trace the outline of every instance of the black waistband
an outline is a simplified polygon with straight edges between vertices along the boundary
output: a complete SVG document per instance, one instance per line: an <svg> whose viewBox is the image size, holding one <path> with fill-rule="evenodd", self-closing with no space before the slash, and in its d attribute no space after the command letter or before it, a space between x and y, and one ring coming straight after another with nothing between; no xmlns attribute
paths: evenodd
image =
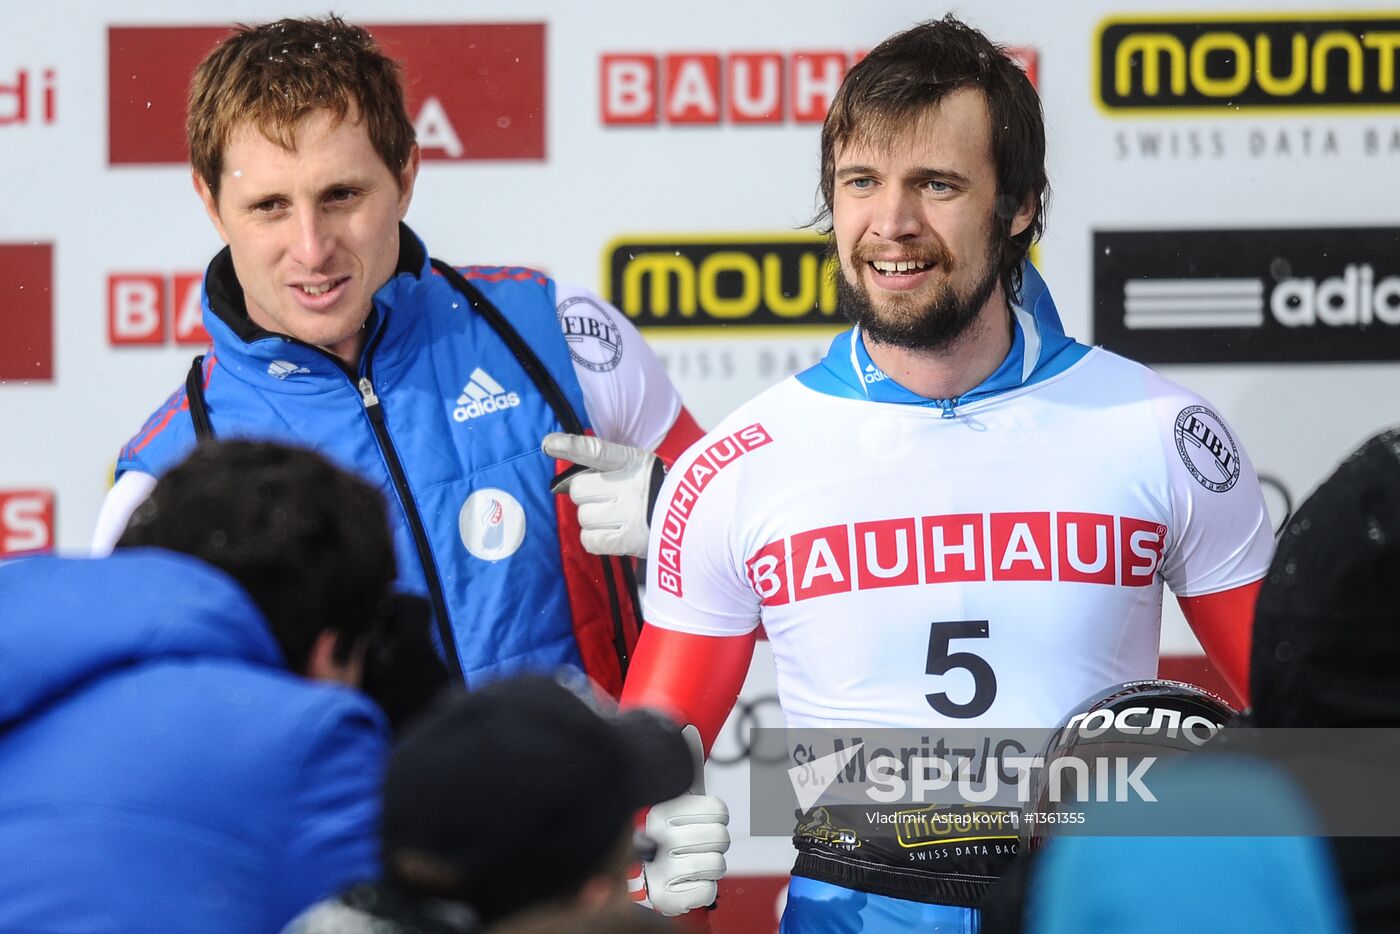
<svg viewBox="0 0 1400 934"><path fill-rule="evenodd" d="M998 876L937 871L899 867L857 859L845 853L802 848L798 854L791 874L863 892L924 903L971 908L977 907L990 887L997 881Z"/></svg>

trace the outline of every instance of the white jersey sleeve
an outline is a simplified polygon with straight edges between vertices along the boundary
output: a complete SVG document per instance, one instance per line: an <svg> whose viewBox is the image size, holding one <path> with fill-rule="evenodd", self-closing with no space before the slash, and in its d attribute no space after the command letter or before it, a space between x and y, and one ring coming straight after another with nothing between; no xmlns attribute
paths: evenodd
<svg viewBox="0 0 1400 934"><path fill-rule="evenodd" d="M1256 472L1236 434L1211 404L1154 373L1148 378L1160 431L1171 499L1173 538L1163 557L1160 573L1167 586L1179 597L1199 596L1232 589L1262 579L1273 554L1272 526Z"/></svg>
<svg viewBox="0 0 1400 934"><path fill-rule="evenodd" d="M123 533L130 518L136 509L150 494L156 483L156 477L143 472L128 469L109 491L102 504L92 540L91 553L93 557L104 557L110 554Z"/></svg>
<svg viewBox="0 0 1400 934"><path fill-rule="evenodd" d="M653 451L671 429L681 409L681 399L658 358L625 315L592 292L571 284L555 282L557 313L583 394L586 410L596 435L604 439Z"/></svg>
<svg viewBox="0 0 1400 934"><path fill-rule="evenodd" d="M751 561L745 559L747 543L742 540L744 534L731 519L745 506L741 505L743 458L772 440L759 423L737 427L731 418L686 451L668 475L657 500L648 552L648 584L644 597L644 617L649 625L708 636L737 636L749 633L758 626L764 582L773 570L764 563L777 561L760 554Z"/></svg>

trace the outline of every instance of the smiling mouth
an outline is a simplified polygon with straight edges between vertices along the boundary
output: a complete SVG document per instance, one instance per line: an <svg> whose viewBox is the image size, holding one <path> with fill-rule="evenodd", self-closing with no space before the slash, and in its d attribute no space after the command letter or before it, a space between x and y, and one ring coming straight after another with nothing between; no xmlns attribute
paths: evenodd
<svg viewBox="0 0 1400 934"><path fill-rule="evenodd" d="M868 263L876 272L886 276L913 275L931 268L935 264L931 262L909 261L895 261L873 260Z"/></svg>
<svg viewBox="0 0 1400 934"><path fill-rule="evenodd" d="M312 296L317 296L325 294L338 286L347 280L343 278L322 284L316 285L299 284L299 287L303 293Z"/></svg>

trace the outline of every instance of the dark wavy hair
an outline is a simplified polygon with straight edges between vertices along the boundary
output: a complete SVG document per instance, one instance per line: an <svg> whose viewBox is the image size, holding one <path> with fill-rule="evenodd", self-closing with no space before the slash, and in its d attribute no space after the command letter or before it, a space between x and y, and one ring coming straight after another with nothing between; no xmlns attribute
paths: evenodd
<svg viewBox="0 0 1400 934"><path fill-rule="evenodd" d="M1009 300L1019 299L1022 261L1042 232L1049 187L1045 166L1045 131L1040 99L1024 71L997 45L980 32L951 15L921 23L883 41L847 73L829 109L821 134L821 209L815 223L830 232L836 150L854 142L881 145L895 141L918 116L956 90L973 86L983 93L990 118L991 148L997 175L996 217L1001 237L999 280ZM1036 211L1026 230L1013 237L1009 231L1013 218L1029 197L1035 199Z"/></svg>
<svg viewBox="0 0 1400 934"><path fill-rule="evenodd" d="M310 450L275 443L231 440L201 444L181 463L159 478L150 497L136 509L116 547L157 547L194 556L227 573L246 590L263 613L292 670L304 671L311 647L322 630L337 633L336 657L344 663L357 643L383 621L391 608L390 587L396 575L395 557L384 502L378 490Z"/></svg>

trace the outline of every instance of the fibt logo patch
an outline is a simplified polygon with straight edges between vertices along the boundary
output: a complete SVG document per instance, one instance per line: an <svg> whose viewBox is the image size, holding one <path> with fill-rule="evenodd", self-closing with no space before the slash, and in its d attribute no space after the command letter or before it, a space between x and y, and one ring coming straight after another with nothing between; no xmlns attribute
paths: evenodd
<svg viewBox="0 0 1400 934"><path fill-rule="evenodd" d="M207 346L211 340L202 322L202 275L196 272L154 273L120 272L108 274L108 341L113 346L145 346L160 345L171 339L177 345Z"/></svg>
<svg viewBox="0 0 1400 934"><path fill-rule="evenodd" d="M620 330L611 313L599 303L586 296L576 295L563 300L557 307L557 316L572 358L581 366L597 372L606 372L615 369L621 359L623 351Z"/></svg>
<svg viewBox="0 0 1400 934"><path fill-rule="evenodd" d="M51 380L53 376L53 309L51 285L52 281L53 246L47 243L0 244L0 335L0 380Z"/></svg>
<svg viewBox="0 0 1400 934"><path fill-rule="evenodd" d="M0 490L0 557L50 550L54 547L54 494L47 490L29 489L25 490Z"/></svg>
<svg viewBox="0 0 1400 934"><path fill-rule="evenodd" d="M1204 406L1194 405L1181 410L1176 419L1174 429L1177 449L1188 471L1205 488L1214 492L1225 492L1232 488L1238 480L1241 469L1238 448L1229 429L1218 415Z"/></svg>
<svg viewBox="0 0 1400 934"><path fill-rule="evenodd" d="M460 423L474 418L519 406L521 401L519 395L514 392L508 392L481 368L475 368L457 401L457 406L453 411L453 418Z"/></svg>
<svg viewBox="0 0 1400 934"><path fill-rule="evenodd" d="M409 113L425 160L543 160L545 153L544 23L442 24L366 26L388 56L402 63ZM183 164L187 158L184 129L189 79L198 62L232 31L225 27L111 27L108 31L109 93L109 164Z"/></svg>

